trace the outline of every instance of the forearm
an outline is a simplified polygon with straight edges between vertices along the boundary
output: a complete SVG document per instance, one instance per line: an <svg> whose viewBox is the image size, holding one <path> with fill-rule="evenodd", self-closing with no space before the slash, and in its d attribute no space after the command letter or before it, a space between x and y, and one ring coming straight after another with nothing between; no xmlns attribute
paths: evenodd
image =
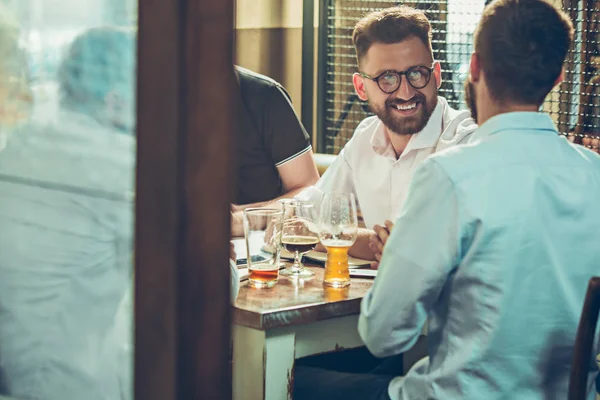
<svg viewBox="0 0 600 400"><path fill-rule="evenodd" d="M375 260L374 253L369 246L369 242L370 238L374 233L373 231L365 228L359 228L357 238L354 244L349 250L349 255L354 257L363 259L371 261ZM318 251L325 252L326 250L324 246L320 242L315 249Z"/></svg>
<svg viewBox="0 0 600 400"><path fill-rule="evenodd" d="M240 236L244 236L243 227L243 211L248 208L254 208L281 207L277 203L280 199L292 198L308 187L309 186L301 186L287 192L283 195L271 200L243 205L232 205L232 210L231 233L232 237Z"/></svg>
<svg viewBox="0 0 600 400"><path fill-rule="evenodd" d="M248 208L269 207L276 206L279 200L288 198L292 198L301 192L305 189L309 186L301 186L293 189L278 197L277 198L265 201L253 203L242 205L233 205L234 212L241 212Z"/></svg>
<svg viewBox="0 0 600 400"><path fill-rule="evenodd" d="M242 205L233 205L234 212L241 211L247 208L258 207L271 207L275 206L280 207L276 204L279 199L292 198L305 189L315 184L319 179L319 175L315 164L313 158L312 152L309 147L308 151L288 161L281 165L277 166L277 170L281 179L285 193L277 198L255 203Z"/></svg>

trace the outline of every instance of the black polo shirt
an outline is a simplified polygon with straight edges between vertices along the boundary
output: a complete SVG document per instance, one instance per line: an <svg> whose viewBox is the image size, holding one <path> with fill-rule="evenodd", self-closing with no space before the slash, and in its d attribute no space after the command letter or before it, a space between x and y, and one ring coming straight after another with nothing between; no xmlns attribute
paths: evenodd
<svg viewBox="0 0 600 400"><path fill-rule="evenodd" d="M289 94L279 83L267 77L236 66L241 93L241 102L238 129L236 133L237 187L234 200L234 204L246 204L270 200L283 194L284 190L277 167L310 150L310 138L294 111Z"/></svg>

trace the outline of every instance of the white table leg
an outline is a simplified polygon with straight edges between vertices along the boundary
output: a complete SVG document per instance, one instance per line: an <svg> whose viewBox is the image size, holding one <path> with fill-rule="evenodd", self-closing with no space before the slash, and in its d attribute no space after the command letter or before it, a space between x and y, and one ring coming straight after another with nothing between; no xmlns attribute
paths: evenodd
<svg viewBox="0 0 600 400"><path fill-rule="evenodd" d="M233 325L233 400L283 400L292 398L293 369L295 356L295 333L293 329L281 329L267 332L237 325Z"/></svg>
<svg viewBox="0 0 600 400"><path fill-rule="evenodd" d="M323 353L360 347L364 345L358 333L358 315L352 315L333 319L315 322L310 324L300 325L296 327L296 349L295 353L297 358Z"/></svg>
<svg viewBox="0 0 600 400"><path fill-rule="evenodd" d="M292 398L293 384L293 370L295 358L339 350L359 347L363 345L357 331L357 322L358 316L348 316L329 320L319 321L307 324L275 329L267 332L233 324L233 400L283 400Z"/></svg>

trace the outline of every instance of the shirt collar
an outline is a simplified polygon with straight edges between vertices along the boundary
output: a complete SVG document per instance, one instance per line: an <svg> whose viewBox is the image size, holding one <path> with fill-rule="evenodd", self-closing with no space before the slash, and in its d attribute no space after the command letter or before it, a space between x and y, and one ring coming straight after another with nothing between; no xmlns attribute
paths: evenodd
<svg viewBox="0 0 600 400"><path fill-rule="evenodd" d="M370 140L371 145L374 152L379 155L387 157L395 157L395 153L387 136L385 130L383 122L379 119L377 119L377 123Z"/></svg>
<svg viewBox="0 0 600 400"><path fill-rule="evenodd" d="M558 134L557 128L549 115L541 112L510 112L496 115L489 119L476 130L472 135L471 142L508 130L527 131L549 131Z"/></svg>
<svg viewBox="0 0 600 400"><path fill-rule="evenodd" d="M412 136L403 152L404 155L411 150L429 148L435 147L442 131L443 120L448 112L449 108L446 101L442 97L438 97L438 101L436 107L427 124L423 130L413 135ZM383 121L379 120L371 138L371 144L374 151L378 154L384 156L393 156L395 159L395 153L385 132Z"/></svg>

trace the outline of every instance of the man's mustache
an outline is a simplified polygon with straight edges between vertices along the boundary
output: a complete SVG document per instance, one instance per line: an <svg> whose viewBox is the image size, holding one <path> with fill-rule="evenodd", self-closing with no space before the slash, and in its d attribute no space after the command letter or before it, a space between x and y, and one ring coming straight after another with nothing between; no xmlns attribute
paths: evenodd
<svg viewBox="0 0 600 400"><path fill-rule="evenodd" d="M385 104L387 105L385 106L391 107L397 105L401 105L410 104L418 101L425 102L425 97L421 95L416 95L411 98L411 99L407 100L397 99L386 100Z"/></svg>

